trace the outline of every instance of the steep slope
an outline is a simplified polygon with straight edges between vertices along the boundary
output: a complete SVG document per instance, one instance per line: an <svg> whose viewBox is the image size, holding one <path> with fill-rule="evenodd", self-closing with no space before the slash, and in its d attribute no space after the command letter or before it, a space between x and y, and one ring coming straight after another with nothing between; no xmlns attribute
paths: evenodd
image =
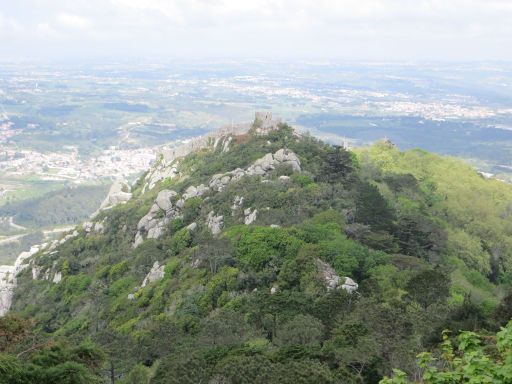
<svg viewBox="0 0 512 384"><path fill-rule="evenodd" d="M25 260L14 291L12 311L34 320L37 339L73 342L93 341L105 354L104 371L96 373L110 381L166 383L295 383L376 382L394 367L413 372L416 352L434 347L441 329L491 329L506 319L492 316L499 301L498 292L506 287L510 262L507 214L512 191L508 185L483 179L462 163L416 151L402 153L387 142L353 153L298 134L285 124L264 126L257 122L249 133L240 133L205 141L187 156L165 156L123 196L124 204L108 206L54 248L45 248Z"/></svg>

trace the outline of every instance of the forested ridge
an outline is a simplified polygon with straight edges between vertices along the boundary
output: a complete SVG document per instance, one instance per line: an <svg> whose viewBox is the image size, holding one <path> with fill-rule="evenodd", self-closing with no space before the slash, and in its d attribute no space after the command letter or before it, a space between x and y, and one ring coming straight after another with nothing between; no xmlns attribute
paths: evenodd
<svg viewBox="0 0 512 384"><path fill-rule="evenodd" d="M91 225L80 227L79 234L52 251L35 254L19 277L10 314L0 320L0 383L212 383L409 383L512 382L512 328L506 326L512 315L512 220L512 187L500 181L485 179L462 161L415 150L402 152L386 140L367 148L349 151L297 133L284 123L277 130L230 137L229 147L213 144L171 164L174 177L164 177L150 189L146 180L163 167L163 159L133 186L131 200L99 214Z"/></svg>

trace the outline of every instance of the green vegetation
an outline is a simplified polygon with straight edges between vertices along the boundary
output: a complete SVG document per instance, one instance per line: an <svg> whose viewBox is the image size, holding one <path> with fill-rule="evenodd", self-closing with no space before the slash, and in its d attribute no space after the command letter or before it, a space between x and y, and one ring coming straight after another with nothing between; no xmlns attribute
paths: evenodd
<svg viewBox="0 0 512 384"><path fill-rule="evenodd" d="M436 357L431 352L423 352L418 355L419 365L422 372L421 381L413 381L427 384L460 383L508 383L512 381L512 321L495 335L484 337L473 332L465 331L460 333L457 338L455 347L447 332L443 332L443 342L440 347L440 356ZM395 369L392 379L388 378L382 379L381 384L405 384L410 383L405 372Z"/></svg>
<svg viewBox="0 0 512 384"><path fill-rule="evenodd" d="M37 356L49 354L47 345L61 346L59 364L75 364L77 374L111 383L374 383L394 373L391 383L407 382L406 377L438 377L465 372L467 361L475 356L478 374L502 372L509 363L509 328L498 334L497 352L478 349L475 333L463 333L455 347L439 338L442 330L494 333L510 319L511 249L510 205L512 188L503 183L484 179L464 163L415 150L404 153L385 142L353 153L306 136L297 137L286 124L267 135L246 135L235 137L230 151L208 149L193 153L179 163L178 169L185 177L162 181L152 190L142 194L139 180L135 198L100 215L105 231L82 233L58 247L58 253L36 254L32 265L50 278L33 279L30 267L19 276L12 310L19 318L34 321L33 334L45 344L17 357L8 350L2 358L6 366L34 365L48 371L54 368ZM256 159L285 147L300 157L302 172L296 173L286 166L273 169L265 178L255 175L229 182L222 190L186 200L181 217L170 221L159 239L146 239L138 248L132 248L139 220L148 213L160 189L173 189L180 197L190 185L207 184L212 175L250 166ZM353 278L360 286L352 295L344 289L327 287L335 276ZM205 223L210 212L224 216L222 232L214 237ZM76 348L82 344L101 351L92 365L78 358ZM163 267L163 277L142 286L142 281L155 264ZM258 211L255 223L244 225L245 208ZM13 350L22 349L23 339L11 341ZM441 353L449 364L439 364L433 358ZM423 354L419 369L416 356L427 349L433 355ZM63 274L60 283L51 282L56 272ZM233 203L244 197L240 208Z"/></svg>
<svg viewBox="0 0 512 384"><path fill-rule="evenodd" d="M101 383L100 368L104 357L102 351L89 341L85 341L75 346L38 339L33 332L33 325L28 321L12 315L8 315L0 319L0 383L14 383L25 384L38 383L51 384L55 383L78 384Z"/></svg>

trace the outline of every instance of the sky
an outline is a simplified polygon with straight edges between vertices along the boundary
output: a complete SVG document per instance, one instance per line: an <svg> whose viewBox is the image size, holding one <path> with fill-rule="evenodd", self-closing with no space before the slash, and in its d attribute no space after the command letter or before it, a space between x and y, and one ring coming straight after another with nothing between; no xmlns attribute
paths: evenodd
<svg viewBox="0 0 512 384"><path fill-rule="evenodd" d="M0 59L41 59L150 58L254 58L277 59L323 59L401 61L467 61L512 60L512 0L0 0Z"/></svg>

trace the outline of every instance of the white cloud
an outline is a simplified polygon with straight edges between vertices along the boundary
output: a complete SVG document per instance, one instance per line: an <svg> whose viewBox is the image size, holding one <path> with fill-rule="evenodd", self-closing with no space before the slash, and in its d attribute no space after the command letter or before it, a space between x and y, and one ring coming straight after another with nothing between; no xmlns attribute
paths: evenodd
<svg viewBox="0 0 512 384"><path fill-rule="evenodd" d="M0 17L0 47L22 55L24 50L38 49L42 43L52 45L52 39L59 39L63 49L78 48L85 54L96 55L111 53L147 54L208 56L213 55L225 56L250 55L275 56L301 56L390 59L512 59L512 51L508 46L512 38L512 0L182 0L17 0L2 7L4 18Z"/></svg>
<svg viewBox="0 0 512 384"><path fill-rule="evenodd" d="M86 18L78 15L67 13L61 13L57 15L57 23L61 26L71 28L85 29L91 27L91 22Z"/></svg>

